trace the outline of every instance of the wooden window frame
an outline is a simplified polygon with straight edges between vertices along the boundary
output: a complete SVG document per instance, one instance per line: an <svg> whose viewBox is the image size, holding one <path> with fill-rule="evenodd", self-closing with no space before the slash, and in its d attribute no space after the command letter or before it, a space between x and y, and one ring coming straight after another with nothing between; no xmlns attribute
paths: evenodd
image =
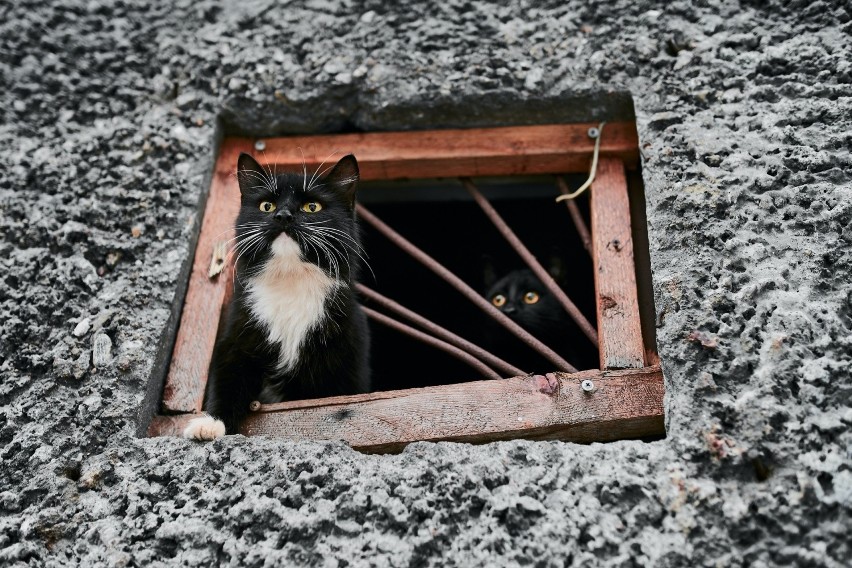
<svg viewBox="0 0 852 568"><path fill-rule="evenodd" d="M608 123L602 138L597 173L590 190L591 242L595 281L600 360L600 370L528 376L261 405L250 413L240 429L244 435L266 435L294 440L344 440L357 450L380 453L398 451L411 442L448 440L474 443L517 438L585 442L664 436L663 377L655 347L642 335L626 171L638 168L638 140L634 122ZM225 137L216 163L163 394L161 411L148 426L148 436L180 435L187 421L201 412L207 373L223 307L229 300L233 275L230 266L214 278L209 277L217 243L227 239L239 209L239 191L235 174L238 155L264 146L260 161L281 169L315 168L335 151L353 152L358 158L362 181L447 177L500 176L589 172L594 144L587 131L596 124L555 124L535 126L327 135L260 139Z"/></svg>

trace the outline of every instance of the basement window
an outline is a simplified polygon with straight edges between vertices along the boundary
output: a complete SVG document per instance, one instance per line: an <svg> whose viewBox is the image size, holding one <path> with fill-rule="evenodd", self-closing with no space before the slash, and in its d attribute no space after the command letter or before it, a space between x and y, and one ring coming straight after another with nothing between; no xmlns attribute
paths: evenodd
<svg viewBox="0 0 852 568"><path fill-rule="evenodd" d="M241 433L299 440L343 439L362 452L392 452L419 440L481 442L517 438L585 442L664 437L663 380L655 343L643 191L638 168L637 134L633 122L617 122L597 131L597 124L562 124L474 129L367 133L262 139L225 138L217 160L158 414L148 427L148 435L180 435L187 421L201 412L208 366L233 275L229 267L219 270L239 206L236 165L240 152L248 152L279 171L315 168L333 152L354 153L360 166L359 212L367 254L376 279L365 269L359 288L372 325L373 393L253 406ZM573 316L565 331L571 353L519 338L487 315L492 299L484 297L488 276L523 268L528 264L545 281L561 309ZM590 188L576 199L555 204L555 198L582 184L594 172ZM484 354L456 336L492 351ZM408 309L428 320L410 319ZM519 348L501 347L514 338ZM523 359L523 365L511 362L509 355Z"/></svg>

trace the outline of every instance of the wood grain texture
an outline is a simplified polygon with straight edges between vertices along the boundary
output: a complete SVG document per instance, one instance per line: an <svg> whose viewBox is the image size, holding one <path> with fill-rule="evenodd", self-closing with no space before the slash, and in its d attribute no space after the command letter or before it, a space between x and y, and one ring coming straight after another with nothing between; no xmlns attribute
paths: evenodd
<svg viewBox="0 0 852 568"><path fill-rule="evenodd" d="M265 405L248 417L240 431L246 435L264 435L295 440L344 440L358 450L379 453L399 451L410 442L444 440L477 443L516 438L581 442L608 441L664 434L663 387L662 373L659 366L636 370L612 371L586 371L574 374L556 373L513 378L499 381L481 381L450 385ZM184 417L157 417L149 430L150 435L178 435L192 415ZM590 393L583 391L580 384L585 379L592 379L596 388Z"/></svg>
<svg viewBox="0 0 852 568"><path fill-rule="evenodd" d="M618 159L602 158L599 162L596 178L591 187L591 211L594 269L595 273L600 362L602 369L642 368L645 364L645 351L642 334L638 301L634 261L629 199L623 165Z"/></svg>
<svg viewBox="0 0 852 568"><path fill-rule="evenodd" d="M215 278L208 278L210 265L216 243L230 239L233 235L233 226L240 204L239 189L235 175L239 153L251 150L251 146L243 142L231 142L223 144L217 162L206 205L200 234L195 254L187 292L163 394L162 409L163 413L176 413L197 412L201 410L210 359L215 341L222 307L231 279L232 272L228 267Z"/></svg>
<svg viewBox="0 0 852 568"><path fill-rule="evenodd" d="M537 174L552 174L588 171L594 145L587 132L590 127L597 127L597 123L397 132L380 132L264 139L265 151L257 157L264 163L273 164L282 169L301 169L304 163L310 174L324 161L330 166L346 153L353 153L358 161L362 180ZM608 123L601 145L601 155L620 159L631 169L638 164L638 136L633 122ZM245 143L254 142L249 139L241 139Z"/></svg>

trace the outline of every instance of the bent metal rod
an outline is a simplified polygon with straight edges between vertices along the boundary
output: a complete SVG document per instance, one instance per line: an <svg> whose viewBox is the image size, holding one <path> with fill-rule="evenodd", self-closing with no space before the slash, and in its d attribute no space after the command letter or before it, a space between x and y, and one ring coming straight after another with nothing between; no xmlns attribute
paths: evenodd
<svg viewBox="0 0 852 568"><path fill-rule="evenodd" d="M496 320L530 347L538 352L561 370L571 373L577 372L576 368L500 311L452 272L387 225L363 206L359 204L357 208L357 214L392 242L455 288L479 308Z"/></svg>
<svg viewBox="0 0 852 568"><path fill-rule="evenodd" d="M433 335L473 355L492 367L497 369L510 376L524 375L528 374L475 344L451 332L445 328L417 313L405 307L391 299L359 283L356 287L359 293L379 305L411 321Z"/></svg>
<svg viewBox="0 0 852 568"><path fill-rule="evenodd" d="M595 329L560 287L553 278L511 229L488 201L477 188L470 178L459 178L466 189L501 234L540 280L557 299L570 316L594 345L598 347L598 337Z"/></svg>
<svg viewBox="0 0 852 568"><path fill-rule="evenodd" d="M480 374L490 379L502 379L502 377L489 367L472 355L457 347L387 316L368 307L362 305L362 308L368 317L391 328L413 337L426 344L442 350L450 354L479 371Z"/></svg>

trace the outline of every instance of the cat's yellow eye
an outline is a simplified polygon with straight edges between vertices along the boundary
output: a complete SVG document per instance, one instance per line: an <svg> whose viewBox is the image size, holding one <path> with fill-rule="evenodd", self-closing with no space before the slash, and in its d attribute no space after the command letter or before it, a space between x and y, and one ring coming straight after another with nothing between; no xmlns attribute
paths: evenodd
<svg viewBox="0 0 852 568"><path fill-rule="evenodd" d="M534 304L538 302L540 298L539 294L535 292L531 291L524 295L523 299L526 304Z"/></svg>
<svg viewBox="0 0 852 568"><path fill-rule="evenodd" d="M322 209L322 205L317 202L308 202L302 205L302 209L304 212L311 213L316 213Z"/></svg>
<svg viewBox="0 0 852 568"><path fill-rule="evenodd" d="M506 298L503 294L498 294L493 297L491 301L493 305L499 308L500 307L504 306L506 303Z"/></svg>
<svg viewBox="0 0 852 568"><path fill-rule="evenodd" d="M262 202L261 202L259 207L262 212L269 213L275 211L276 207L274 203L266 201Z"/></svg>

